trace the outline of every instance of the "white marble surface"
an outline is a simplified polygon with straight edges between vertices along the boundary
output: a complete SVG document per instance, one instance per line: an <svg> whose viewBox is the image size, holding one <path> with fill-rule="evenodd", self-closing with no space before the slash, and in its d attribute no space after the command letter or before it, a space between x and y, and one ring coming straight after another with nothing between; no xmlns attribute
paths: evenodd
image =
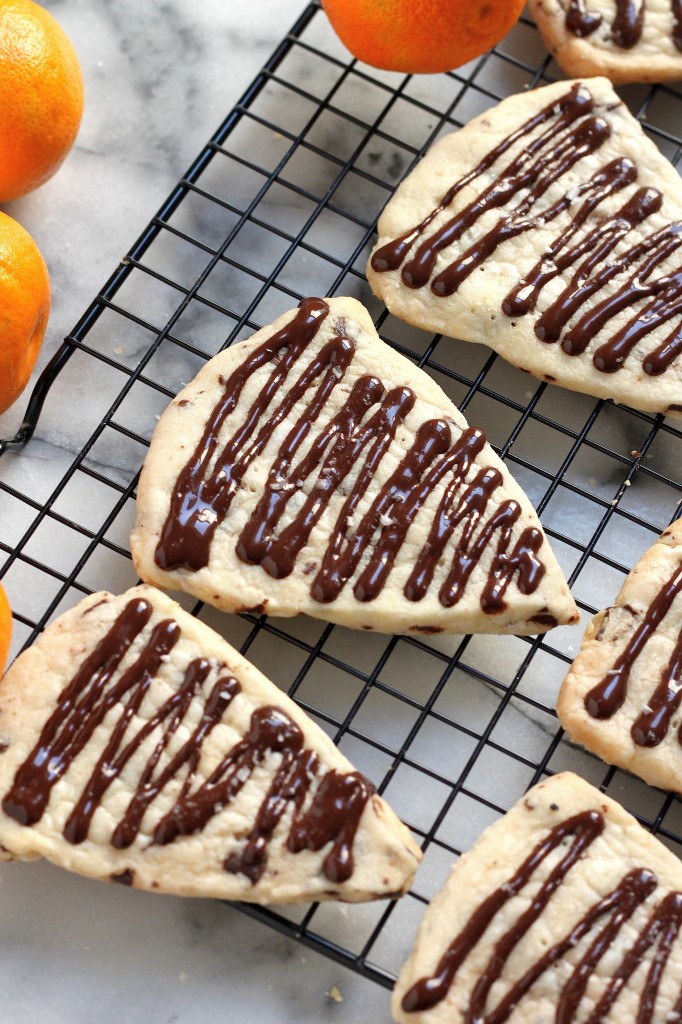
<svg viewBox="0 0 682 1024"><path fill-rule="evenodd" d="M86 86L85 114L76 147L58 174L40 190L3 208L30 230L49 264L54 294L52 312L39 369L56 349L184 171L242 93L302 9L304 1L261 0L248 4L227 0L47 0L46 5L66 29L80 55ZM146 1024L268 1021L279 1024L330 1019L342 1024L389 1021L388 993L253 921L226 905L153 896L75 878L45 863L0 865L0 1023L5 1024L107 1024ZM41 431L29 452L4 471L35 483L35 492L47 493L67 466L70 454L46 445ZM0 434L12 434L24 415L22 399L0 419Z"/></svg>
<svg viewBox="0 0 682 1024"><path fill-rule="evenodd" d="M31 231L48 261L55 298L39 370L68 333L303 8L304 2L207 0L47 0L81 55L86 85L86 111L77 146L60 172L43 189L5 208ZM79 879L45 863L0 865L0 1024L178 1024L334 1021L338 1024L389 1024L389 992L282 937L227 905L162 897ZM461 81L440 75L413 79L396 105L382 84L401 82L394 76L344 77L340 67L299 52L287 69L306 90L320 98L333 91L336 108L309 127L305 160L295 152L281 175L297 187L272 191L260 210L266 221L295 236L315 205L305 198L336 189L340 166L320 154L353 155L368 177L349 175L332 196L341 209L352 198L357 218L328 215L323 241L311 230L311 249L288 263L262 304L292 303L286 289L312 295L327 288L339 269L313 257L314 241L343 261L362 244L363 230L413 157L451 105L462 122L493 103L494 92L521 90L533 74L496 57L483 65L476 88L460 93ZM554 771L570 767L599 785L606 769L596 759L560 744L554 753L553 699L582 632L578 627L551 632L529 665L527 640L481 636L470 641L435 705L443 720L427 716L410 742L411 761L452 782L465 778L468 793L459 794L439 827L438 838L455 849L466 849L492 815L485 800L503 809L520 796L543 758ZM27 496L23 504L0 488L0 545L23 547L4 578L17 615L16 651L59 589L58 574L70 575L85 542L78 530L59 529L56 516L21 538L63 477L99 417L97 385L79 378L75 356L49 398L36 436L24 453L0 459L0 481ZM593 447L582 447L559 486L544 510L544 523L574 542L553 544L567 575L609 508L626 507L634 519L613 517L597 542L597 551L631 565L672 516L679 498L679 465L679 450L668 436L660 436L645 457L659 476L641 474L626 488L629 453L645 446L648 424L608 404L589 429ZM336 628L323 652L368 674L383 656L380 681L355 716L357 731L379 742L374 746L347 732L341 748L370 777L381 780L414 724L416 710L437 684L460 638L416 645ZM567 455L568 437L530 418L514 442L511 467L533 500L540 501ZM498 361L485 384L509 400L509 407L475 395L466 412L503 446L522 408L540 385ZM397 811L416 828L429 829L451 789L402 763L392 775L386 794ZM87 530L98 531L118 493L85 474L74 474L74 487L61 488L54 511ZM340 723L358 695L358 679L317 661L298 694ZM321 929L358 951L371 933L381 907L323 907ZM408 950L422 904L410 897L401 901L376 947L382 965L394 970ZM101 546L77 577L83 587L122 590L136 579L129 560ZM537 411L578 435L595 405L591 398L549 388L538 398ZM248 655L283 686L291 684L306 657L297 647L259 637ZM608 603L621 583L622 573L590 556L575 582L574 593L589 609ZM120 338L106 335L114 316L87 338L126 369L150 344L126 321ZM107 480L131 479L125 436L111 430L89 459ZM488 358L485 348L446 341L436 352L441 363L474 380ZM417 892L428 899L449 870L452 854L432 842L417 878ZM617 772L608 791L638 813L655 817L650 790ZM528 24L518 26L503 45L516 60L541 65L546 51ZM148 436L166 398L149 388L121 419ZM237 238L235 257L243 263L276 260L278 239L253 232ZM297 132L316 105L274 89L270 107ZM469 766L472 751L522 665L523 679L495 725L491 742ZM243 618L202 614L238 646L250 632ZM172 349L156 374L170 390L178 387L188 368ZM669 100L651 106L647 120L679 132L676 108ZM266 128L257 159L277 162L287 139ZM309 646L315 644L322 626L304 618L285 627ZM126 549L131 501L105 535ZM0 437L14 434L26 406L21 400L0 419ZM382 329L388 339L407 346L406 328L389 319ZM438 380L459 403L468 389L440 374ZM347 275L342 284L371 301L360 275ZM149 265L163 268L168 253L152 247ZM386 138L367 137L361 122L378 123ZM425 349L425 337L412 330L409 343L417 355ZM32 569L31 559L54 570L55 578ZM633 88L626 93L635 110L643 91ZM330 34L324 46L344 56Z"/></svg>

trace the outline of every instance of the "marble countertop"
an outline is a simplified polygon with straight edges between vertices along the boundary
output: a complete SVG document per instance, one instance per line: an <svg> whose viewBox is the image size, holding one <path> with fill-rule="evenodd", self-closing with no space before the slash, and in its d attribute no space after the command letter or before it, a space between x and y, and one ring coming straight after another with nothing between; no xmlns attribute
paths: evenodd
<svg viewBox="0 0 682 1024"><path fill-rule="evenodd" d="M411 895L402 900L374 943L382 904L320 907L320 933L359 953L368 943L379 967L395 972L407 953L424 904L447 877L454 851L468 849L492 815L521 797L538 767L571 768L652 821L658 812L648 787L559 740L553 701L580 640L581 626L552 630L528 658L530 640L506 636L407 640L334 627L318 661L320 623L302 616L287 627L291 643L258 636L247 655L283 687L302 680L298 696L326 714L330 732L352 711L354 728L342 731L340 747L361 771L380 782L396 812L424 835L438 822ZM169 395L178 390L197 355L222 346L236 319L222 307L215 321L201 319L213 294L263 325L294 304L291 296L338 292L362 298L375 316L382 311L361 276L374 218L420 148L439 132L479 114L500 96L530 86L548 54L531 23L522 20L491 58L451 76L396 77L347 69L344 52L319 11L308 26L322 57L303 39L277 68L295 81L291 91L269 82L249 111L247 134L228 139L278 169L272 194L255 174L238 198L248 210L254 190L265 197L219 268L216 290L186 329L189 354L172 338L135 408L126 409L131 434L148 438ZM73 40L84 68L86 112L76 147L56 176L34 194L3 207L31 232L47 260L53 287L53 308L36 376L74 326L299 15L305 0L260 0L251 4L210 0L44 0ZM0 863L0 1024L203 1024L207 1021L360 1024L390 1024L389 992L222 903L166 897L99 883L39 863ZM650 422L619 407L539 383L474 346L445 339L436 352L437 380L500 449L516 429L518 409L534 408L515 434L507 459L519 482L539 508L586 619L614 598L626 570L670 521L679 503L679 439L662 430L650 445ZM101 360L79 351L52 390L35 436L24 452L0 459L0 549L9 553L4 578L16 615L14 654L52 603L74 604L83 589L123 590L136 580L127 549L133 501L123 497L120 519L107 516L139 467L143 444L126 464L125 433L107 425L108 439L60 490L76 455L102 418L96 372L79 374L78 365L112 373L115 396L167 321L142 290L139 339L134 314L106 310L86 339ZM202 222L210 240L180 254L163 248L165 226L126 281L162 283L168 265L181 285L226 240L225 222L213 223L213 208ZM645 126L668 156L676 153L678 95L667 89L647 107ZM381 326L384 337L421 358L425 336L389 318ZM251 634L244 617L223 616L218 626L237 647ZM13 436L24 415L28 393L0 418L0 437ZM627 86L621 93L636 112L647 89ZM222 154L241 185L250 167ZM89 561L79 543L106 534ZM417 711L435 694L440 718ZM642 452L647 466L635 476L630 460ZM467 383L485 379L486 388L473 395ZM52 494L56 505L33 529ZM359 679L376 679L382 686L362 689ZM62 596L59 585L76 577L74 586ZM287 917L298 922L306 911L296 907ZM293 254L286 239L303 238Z"/></svg>
<svg viewBox="0 0 682 1024"><path fill-rule="evenodd" d="M39 191L2 208L28 228L48 261L53 289L53 308L38 371L42 368L205 143L241 95L305 5L284 0L261 0L252 4L208 0L190 4L187 0L47 0L46 5L66 29L81 58L86 90L85 113L77 144L59 173ZM114 1021L129 1024L200 1024L223 1019L233 1024L267 1020L275 1024L333 1019L338 1024L389 1021L389 993L222 904L150 895L80 879L45 863L0 865L0 1023L5 1024L103 1024ZM30 457L15 460L44 476L54 458L38 437ZM0 419L1 436L9 436L21 422L26 402L22 399Z"/></svg>

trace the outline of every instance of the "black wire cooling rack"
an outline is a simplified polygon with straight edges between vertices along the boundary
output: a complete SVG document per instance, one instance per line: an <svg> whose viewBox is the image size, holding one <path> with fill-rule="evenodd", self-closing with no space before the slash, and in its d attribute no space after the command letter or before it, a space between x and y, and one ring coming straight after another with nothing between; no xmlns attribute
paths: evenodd
<svg viewBox="0 0 682 1024"><path fill-rule="evenodd" d="M378 215L395 186L435 138L460 126L507 95L559 77L531 21L525 17L494 52L450 75L409 77L389 75L350 61L315 3L309 5L236 108L220 127L67 339L40 379L18 437L0 444L0 548L6 557L1 573L15 599L16 646L28 645L49 620L94 589L122 590L136 582L128 547L138 473L158 414L208 358L292 307L305 295L350 294L366 302L384 339L432 375L475 425L481 426L536 505L583 614L582 626L554 630L540 638L486 637L414 638L360 634L309 619L275 620L249 615L227 616L182 597L183 604L217 629L289 692L379 788L412 829L426 852L412 894L393 904L325 905L278 911L244 906L244 911L384 985L391 986L428 900L440 888L457 856L541 775L570 768L617 798L670 847L682 853L681 803L567 745L553 711L558 687L577 649L587 617L613 600L626 573L670 520L680 515L682 450L680 430L658 418L540 384L479 347L425 334L398 322L372 297L363 273ZM682 156L682 94L673 87L624 88L621 94L665 155L675 163ZM43 422L53 438L79 409L83 444L56 482L22 473L19 448L31 437L49 391Z"/></svg>

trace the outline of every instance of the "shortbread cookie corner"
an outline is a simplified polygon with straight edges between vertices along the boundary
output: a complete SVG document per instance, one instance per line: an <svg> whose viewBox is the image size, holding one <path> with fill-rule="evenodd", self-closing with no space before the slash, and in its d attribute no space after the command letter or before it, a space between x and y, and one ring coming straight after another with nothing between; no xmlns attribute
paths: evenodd
<svg viewBox="0 0 682 1024"><path fill-rule="evenodd" d="M676 856L642 828L624 808L574 774L566 772L537 784L456 863L443 889L432 900L420 925L413 949L400 973L393 994L393 1015L398 1024L461 1024L478 1019L514 1024L544 1024L548 1021L598 1020L610 1024L639 1020L674 1021L682 1006L679 973L682 962L682 869Z"/></svg>
<svg viewBox="0 0 682 1024"><path fill-rule="evenodd" d="M607 762L629 770L652 785L682 793L682 519L666 529L658 540L639 560L623 584L614 605L599 612L589 624L579 652L562 685L556 711L570 739L582 745Z"/></svg>

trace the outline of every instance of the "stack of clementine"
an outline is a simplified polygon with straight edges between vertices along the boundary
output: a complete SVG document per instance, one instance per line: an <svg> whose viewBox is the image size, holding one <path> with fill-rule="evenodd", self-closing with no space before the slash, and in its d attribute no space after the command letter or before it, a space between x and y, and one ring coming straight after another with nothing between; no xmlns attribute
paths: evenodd
<svg viewBox="0 0 682 1024"><path fill-rule="evenodd" d="M79 63L72 45L61 27L45 9L30 0L0 0L0 203L18 198L47 181L61 165L76 138L83 109L83 85ZM38 355L46 328L50 305L50 287L47 267L33 239L15 220L2 212L0 216L0 413L4 412L17 398L26 385Z"/></svg>
<svg viewBox="0 0 682 1024"><path fill-rule="evenodd" d="M75 141L83 110L83 81L76 53L62 28L46 10L31 0L0 0L0 204L21 197L47 181L60 166ZM27 384L40 350L47 324L51 297L48 270L40 251L28 232L14 219L0 211L0 414L13 404ZM9 653L12 619L8 598L0 583L0 675Z"/></svg>

